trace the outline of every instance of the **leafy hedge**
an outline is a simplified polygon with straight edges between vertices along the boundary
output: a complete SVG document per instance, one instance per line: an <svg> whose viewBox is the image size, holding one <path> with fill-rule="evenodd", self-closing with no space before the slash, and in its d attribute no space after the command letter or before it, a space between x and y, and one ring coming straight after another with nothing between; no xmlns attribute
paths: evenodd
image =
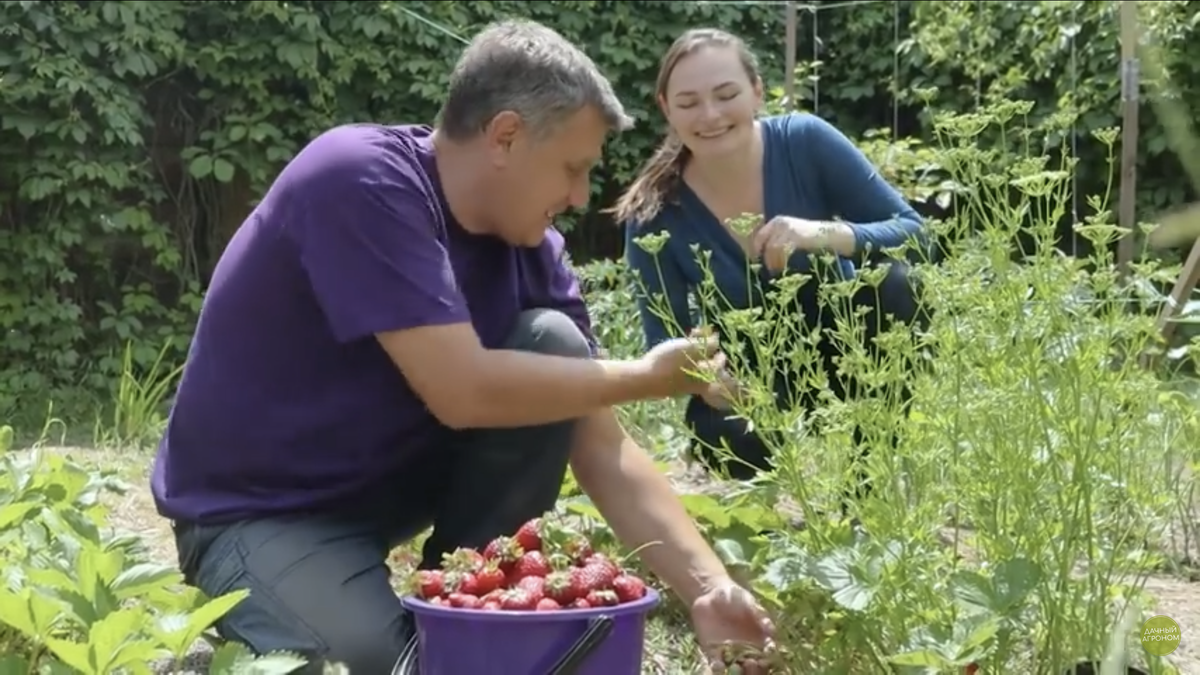
<svg viewBox="0 0 1200 675"><path fill-rule="evenodd" d="M186 347L206 279L227 238L281 165L312 135L333 124L355 120L432 121L443 84L462 44L459 38L502 16L528 16L558 29L585 47L610 75L641 128L612 143L594 186L593 208L570 226L577 260L619 253L620 234L599 214L647 156L661 129L651 98L652 75L663 48L685 27L712 23L743 35L761 56L768 81L777 87L782 77L784 26L779 3L579 2L130 2L65 3L26 1L0 4L0 329L0 414L39 413L48 395L71 408L108 395L119 369L122 344L134 340L134 362L149 365L168 343L176 360ZM1036 117L1073 101L1085 111L1076 125L1085 183L1106 181L1100 147L1086 134L1119 122L1116 3L951 1L934 3L832 3L827 11L801 14L798 51L805 70L802 102L855 136L880 127L928 141L930 136L920 92L938 86L934 108L966 112L983 99L1019 97L1037 102ZM1144 112L1140 177L1142 214L1183 201L1191 193L1150 113ZM1196 2L1151 4L1152 38L1165 46L1180 95L1186 103L1197 99L1190 33ZM902 149L896 154L907 170L922 171L921 156Z"/></svg>

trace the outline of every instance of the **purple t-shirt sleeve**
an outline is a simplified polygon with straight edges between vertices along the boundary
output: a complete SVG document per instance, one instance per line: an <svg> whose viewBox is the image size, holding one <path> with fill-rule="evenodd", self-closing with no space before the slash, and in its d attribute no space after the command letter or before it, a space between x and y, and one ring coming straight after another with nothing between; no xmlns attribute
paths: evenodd
<svg viewBox="0 0 1200 675"><path fill-rule="evenodd" d="M342 127L317 138L288 169L299 209L291 231L299 250L300 260L318 302L337 340L348 342L382 332L469 321L469 312L457 285L445 243L445 230L424 172L414 152L387 132L361 127Z"/></svg>
<svg viewBox="0 0 1200 675"><path fill-rule="evenodd" d="M544 308L555 309L562 312L572 319L587 339L593 358L600 353L578 279L571 266L562 234L551 227L540 246L535 249L523 251L522 277L523 295L522 304L525 309Z"/></svg>

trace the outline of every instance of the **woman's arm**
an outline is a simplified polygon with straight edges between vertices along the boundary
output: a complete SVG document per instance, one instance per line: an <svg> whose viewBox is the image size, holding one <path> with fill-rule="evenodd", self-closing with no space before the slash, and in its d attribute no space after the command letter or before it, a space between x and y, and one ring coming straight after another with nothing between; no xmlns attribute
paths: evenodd
<svg viewBox="0 0 1200 675"><path fill-rule="evenodd" d="M812 114L793 115L792 132L793 149L803 149L808 162L815 165L821 185L835 214L846 221L841 229L846 235L836 246L838 254L858 260L882 255L883 250L909 244L908 258L919 262L928 252L929 241L921 217L894 187L886 181L867 157L849 138L828 122Z"/></svg>
<svg viewBox="0 0 1200 675"><path fill-rule="evenodd" d="M672 337L684 337L693 327L688 301L688 289L686 281L676 261L667 253L665 245L665 230L661 226L655 227L653 223L641 226L635 223L625 223L625 256L627 264L633 270L636 284L635 296L645 337L646 350ZM657 241L657 254L648 251L636 241L642 237Z"/></svg>

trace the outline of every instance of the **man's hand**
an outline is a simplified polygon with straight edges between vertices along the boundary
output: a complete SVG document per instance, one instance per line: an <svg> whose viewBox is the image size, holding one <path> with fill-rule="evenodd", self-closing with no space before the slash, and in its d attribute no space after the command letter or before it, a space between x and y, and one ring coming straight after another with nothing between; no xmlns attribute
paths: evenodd
<svg viewBox="0 0 1200 675"><path fill-rule="evenodd" d="M712 384L700 395L706 404L717 410L728 410L733 407L733 403L741 393L741 385L728 373L727 369L722 369L717 375L717 381Z"/></svg>
<svg viewBox="0 0 1200 675"><path fill-rule="evenodd" d="M774 639L775 627L766 611L750 592L730 579L726 579L698 598L691 606L691 619L700 645L706 656L709 667L714 674L725 673L735 664L741 668L739 672L749 675L762 675L769 672L769 663L774 655L775 647Z"/></svg>
<svg viewBox="0 0 1200 675"><path fill-rule="evenodd" d="M661 386L655 393L662 397L692 394L704 394L711 386L710 382L724 369L725 357L719 350L719 341L715 335L702 336L694 335L689 337L671 339L658 344L640 359L651 374L652 379Z"/></svg>
<svg viewBox="0 0 1200 675"><path fill-rule="evenodd" d="M808 220L786 216L777 216L756 230L752 238L752 250L758 252L768 270L776 272L785 269L792 254L798 251L814 253L830 251L839 255L849 255L853 250L853 233L845 223Z"/></svg>

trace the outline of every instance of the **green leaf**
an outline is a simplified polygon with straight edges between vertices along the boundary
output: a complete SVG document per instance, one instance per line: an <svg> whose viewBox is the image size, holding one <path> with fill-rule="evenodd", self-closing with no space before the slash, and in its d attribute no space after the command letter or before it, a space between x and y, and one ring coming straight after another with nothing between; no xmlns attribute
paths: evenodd
<svg viewBox="0 0 1200 675"><path fill-rule="evenodd" d="M191 162L189 166L189 171L193 178L200 180L207 178L212 174L214 166L213 156L202 154L195 157Z"/></svg>
<svg viewBox="0 0 1200 675"><path fill-rule="evenodd" d="M206 630L224 616L249 595L249 591L245 589L240 589L210 600L198 608L194 609L188 617L184 636L186 645L190 646Z"/></svg>
<svg viewBox="0 0 1200 675"><path fill-rule="evenodd" d="M40 508L38 504L29 502L19 502L14 504L10 504L0 507L0 530L10 529L15 527L25 520L28 515Z"/></svg>
<svg viewBox="0 0 1200 675"><path fill-rule="evenodd" d="M213 163L212 168L212 174L215 179L223 183L227 183L231 181L234 175L235 170L233 164L222 158L216 158Z"/></svg>
<svg viewBox="0 0 1200 675"><path fill-rule="evenodd" d="M720 538L715 541L713 545L714 550L723 563L729 566L747 566L749 562L741 542L730 538Z"/></svg>
<svg viewBox="0 0 1200 675"><path fill-rule="evenodd" d="M60 660L67 665L85 675L101 675L102 671L93 668L88 656L89 650L87 645L63 639L53 638L47 638L45 642L46 647Z"/></svg>
<svg viewBox="0 0 1200 675"><path fill-rule="evenodd" d="M141 563L122 571L110 584L110 589L118 598L122 600L141 595L155 589L182 581L181 576L174 567L151 563Z"/></svg>
<svg viewBox="0 0 1200 675"><path fill-rule="evenodd" d="M0 655L0 675L27 675L36 671L36 669L32 668L28 660L20 655L10 654Z"/></svg>
<svg viewBox="0 0 1200 675"><path fill-rule="evenodd" d="M888 662L898 665L920 667L934 669L934 672L940 672L950 667L951 662L943 656L935 651L926 649L926 650L913 651L895 655L888 658Z"/></svg>
<svg viewBox="0 0 1200 675"><path fill-rule="evenodd" d="M854 552L848 549L838 549L815 561L811 569L811 575L815 582L831 593L834 601L843 608L854 611L863 611L869 606L874 594L873 590L858 579L854 570Z"/></svg>
<svg viewBox="0 0 1200 675"><path fill-rule="evenodd" d="M140 629L149 619L145 609L138 607L113 611L90 627L88 648L91 661L96 664L96 671L103 673L118 672L126 665L149 662L158 654L157 645L142 638Z"/></svg>

